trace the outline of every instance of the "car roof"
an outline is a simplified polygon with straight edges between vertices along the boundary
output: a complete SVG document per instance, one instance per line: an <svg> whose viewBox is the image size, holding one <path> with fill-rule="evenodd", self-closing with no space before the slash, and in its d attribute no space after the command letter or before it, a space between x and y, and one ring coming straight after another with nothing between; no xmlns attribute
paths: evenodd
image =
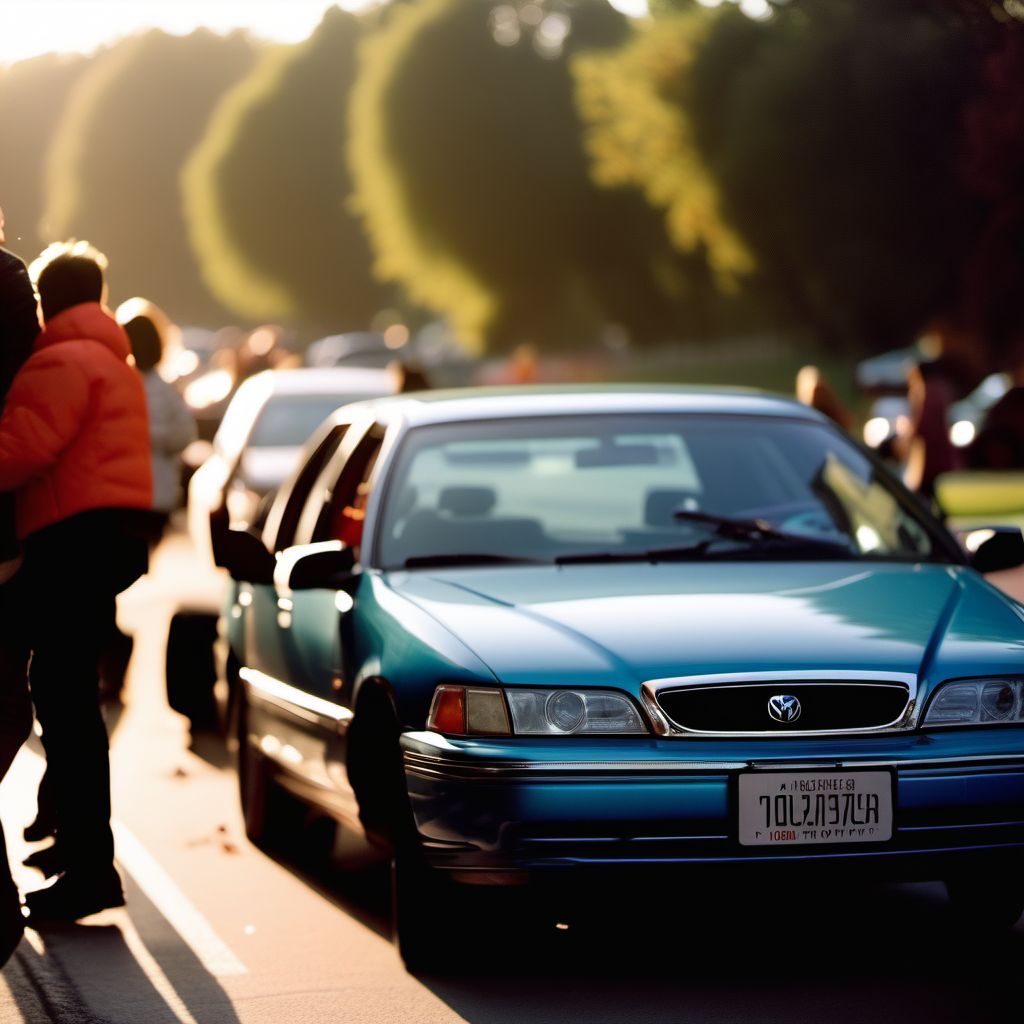
<svg viewBox="0 0 1024 1024"><path fill-rule="evenodd" d="M752 389L631 384L611 385L484 387L417 392L357 403L345 411L366 410L385 423L402 418L410 427L428 424L524 417L616 413L696 413L795 417L820 422L826 419L820 413L792 399Z"/></svg>

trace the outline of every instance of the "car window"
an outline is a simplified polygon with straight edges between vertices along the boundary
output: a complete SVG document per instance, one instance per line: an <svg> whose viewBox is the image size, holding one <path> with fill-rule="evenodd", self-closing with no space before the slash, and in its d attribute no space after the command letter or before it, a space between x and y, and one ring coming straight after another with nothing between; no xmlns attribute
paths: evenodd
<svg viewBox="0 0 1024 1024"><path fill-rule="evenodd" d="M342 394L333 393L317 395L273 395L264 405L256 419L247 447L298 447L306 443L315 430L334 410L343 405L367 398L366 394Z"/></svg>
<svg viewBox="0 0 1024 1024"><path fill-rule="evenodd" d="M311 489L325 466L338 449L348 429L349 424L339 424L329 428L321 441L312 441L312 453L303 462L290 483L280 489L268 514L263 533L264 540L270 550L279 551L292 544L301 512L308 498Z"/></svg>
<svg viewBox="0 0 1024 1024"><path fill-rule="evenodd" d="M847 557L927 558L933 555L935 526L927 527L923 510L841 434L820 423L795 419L716 415L609 415L458 423L416 428L409 433L390 473L379 533L378 561L387 568L404 565L406 560L456 554L478 554L545 559L599 551L620 554L713 541L717 553L749 550L755 538L725 538L698 519L712 517L761 522L774 530L806 539L808 551L823 557L829 545Z"/></svg>
<svg viewBox="0 0 1024 1024"><path fill-rule="evenodd" d="M258 374L242 382L229 404L214 438L213 444L216 451L229 463L235 462L250 436L254 422L270 396L272 388L272 382L269 374Z"/></svg>
<svg viewBox="0 0 1024 1024"><path fill-rule="evenodd" d="M341 472L329 500L325 505L317 520L312 539L316 541L339 539L358 548L361 542L361 529L370 495L369 483L382 448L384 433L383 429L374 427L362 440ZM358 525L354 527L353 518Z"/></svg>
<svg viewBox="0 0 1024 1024"><path fill-rule="evenodd" d="M358 481L368 443L368 436L373 424L365 420L351 426L345 439L330 459L325 462L300 511L292 543L297 544L309 543L313 541L325 509L340 486L345 486L351 475Z"/></svg>

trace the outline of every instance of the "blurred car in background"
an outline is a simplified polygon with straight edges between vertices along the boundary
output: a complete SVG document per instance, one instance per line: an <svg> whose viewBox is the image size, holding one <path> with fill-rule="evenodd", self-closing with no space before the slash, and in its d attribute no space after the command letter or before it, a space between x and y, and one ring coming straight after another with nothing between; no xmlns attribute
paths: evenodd
<svg viewBox="0 0 1024 1024"><path fill-rule="evenodd" d="M305 352L306 366L329 367L342 366L384 368L397 362L414 367L425 374L433 387L457 387L473 383L479 359L461 343L453 332L443 321L433 321L411 333L404 325L394 324L382 332L360 331L342 333L325 337L313 342Z"/></svg>
<svg viewBox="0 0 1024 1024"><path fill-rule="evenodd" d="M387 339L381 332L350 332L324 337L312 343L306 351L305 362L308 367L335 367L339 366L381 368L401 357L408 336L406 332L394 340Z"/></svg>
<svg viewBox="0 0 1024 1024"><path fill-rule="evenodd" d="M188 528L196 548L211 553L210 515L226 512L229 524L243 529L253 522L261 499L288 478L298 462L302 447L321 422L336 408L347 403L390 394L394 391L394 379L384 370L349 368L306 368L264 371L244 381L234 394L214 438L212 453L191 478L188 491Z"/></svg>
<svg viewBox="0 0 1024 1024"><path fill-rule="evenodd" d="M910 368L927 358L917 347L896 350L861 361L855 369L855 383L860 390L873 398L863 429L863 441L874 450L883 449L901 430L901 424L909 415L909 403L907 397L907 375ZM969 446L979 430L987 412L1008 390L1010 383L1007 374L995 373L986 377L971 393L950 406L948 419L949 437L954 446L961 448Z"/></svg>
<svg viewBox="0 0 1024 1024"><path fill-rule="evenodd" d="M196 549L214 559L213 531L232 525L244 529L255 521L261 500L290 476L299 461L302 447L321 422L341 405L394 393L395 379L388 371L360 368L266 370L245 380L234 394L212 443L212 452L191 477L188 486L187 517L189 533ZM193 730L216 728L220 719L214 701L215 666L213 653L219 609L207 607L180 608L171 619L165 664L168 704L189 719Z"/></svg>

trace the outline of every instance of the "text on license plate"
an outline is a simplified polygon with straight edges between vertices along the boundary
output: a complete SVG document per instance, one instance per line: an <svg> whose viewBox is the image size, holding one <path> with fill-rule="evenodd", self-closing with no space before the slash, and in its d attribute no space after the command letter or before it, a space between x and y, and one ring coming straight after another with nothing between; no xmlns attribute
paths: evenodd
<svg viewBox="0 0 1024 1024"><path fill-rule="evenodd" d="M742 845L786 846L813 843L822 844L877 842L890 840L892 835L892 775L886 771L862 771L784 772L764 771L744 773L739 776L738 798L739 840Z"/></svg>

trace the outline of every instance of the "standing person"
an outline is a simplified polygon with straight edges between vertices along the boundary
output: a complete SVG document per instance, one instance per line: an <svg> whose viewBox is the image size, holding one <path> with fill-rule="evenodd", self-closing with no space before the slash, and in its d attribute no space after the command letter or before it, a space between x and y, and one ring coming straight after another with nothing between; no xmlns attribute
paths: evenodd
<svg viewBox="0 0 1024 1024"><path fill-rule="evenodd" d="M145 399L141 379L129 362L129 338L104 307L106 258L83 242L52 247L32 266L45 325L32 353L13 381L0 423L0 490L17 490L16 527L24 548L24 564L12 584L17 594L14 625L3 638L3 658L13 671L23 674L31 659L31 696L40 725L56 810L58 840L65 869L53 885L26 896L32 919L70 921L124 903L121 882L113 863L108 741L98 699L97 663L116 595L146 570L146 544L136 534L138 513L151 507L152 487Z"/></svg>
<svg viewBox="0 0 1024 1024"><path fill-rule="evenodd" d="M130 308L133 315L122 323L131 345L136 368L142 377L145 392L148 416L153 478L153 533L151 538L154 543L161 537L171 512L181 505L181 457L185 448L197 438L196 421L180 393L156 371L164 352L164 336L160 325L166 322L166 316L152 304L140 299L133 299L118 309Z"/></svg>
<svg viewBox="0 0 1024 1024"><path fill-rule="evenodd" d="M1024 471L1024 324L1022 324L1001 360L1004 370L1008 374L1010 386L1006 393L987 411L978 434L967 450L968 463L971 469Z"/></svg>
<svg viewBox="0 0 1024 1024"><path fill-rule="evenodd" d="M29 354L39 329L36 299L24 264L17 256L5 249L4 216L0 208L0 412L15 375ZM0 779L6 774L17 752L30 733L32 716L24 671L8 664L4 656L6 646L0 637ZM7 961L20 940L24 927L19 895L9 869L3 832L0 825L0 966ZM20 548L15 531L14 496L4 492L0 497L0 629L8 628L12 592L5 584L16 574L20 561Z"/></svg>

